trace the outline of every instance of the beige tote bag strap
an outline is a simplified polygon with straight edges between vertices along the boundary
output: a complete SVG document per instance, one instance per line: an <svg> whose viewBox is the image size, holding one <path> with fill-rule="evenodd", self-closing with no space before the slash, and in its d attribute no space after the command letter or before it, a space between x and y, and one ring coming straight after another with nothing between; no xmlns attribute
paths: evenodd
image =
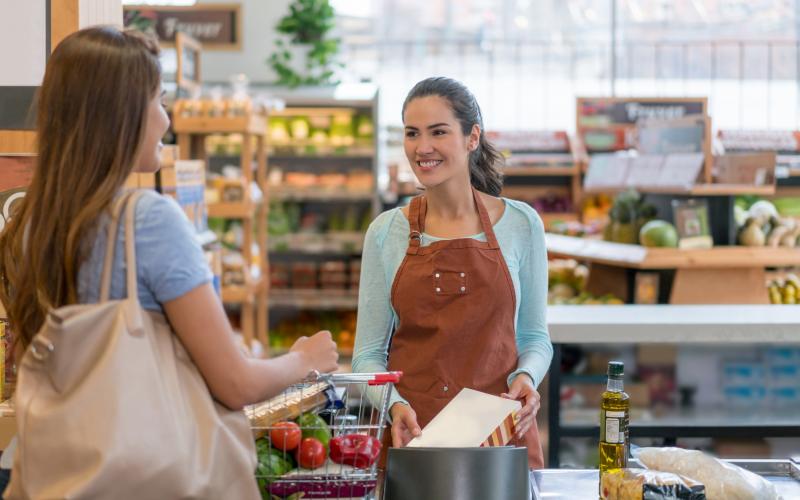
<svg viewBox="0 0 800 500"><path fill-rule="evenodd" d="M134 238L129 232L133 233L134 228L135 204L142 192L137 191L124 194L115 201L113 206L107 234L106 250L101 278L100 302L104 302L109 300L113 264L116 245L116 237L119 225L121 212L129 207L134 207L126 211L125 234L127 270L128 296L137 296L136 268ZM132 248L128 251L128 242L131 242ZM133 277L133 281L131 284L131 272ZM134 295L130 295L132 290Z"/></svg>
<svg viewBox="0 0 800 500"><path fill-rule="evenodd" d="M127 298L138 298L138 289L137 272L135 248L135 210L137 201L143 193L143 191L135 191L127 200L125 210L125 251L127 274Z"/></svg>

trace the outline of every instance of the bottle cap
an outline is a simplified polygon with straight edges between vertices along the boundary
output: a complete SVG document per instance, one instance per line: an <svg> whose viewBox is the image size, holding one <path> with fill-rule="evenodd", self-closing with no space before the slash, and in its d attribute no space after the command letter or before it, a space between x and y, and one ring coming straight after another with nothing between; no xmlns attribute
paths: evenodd
<svg viewBox="0 0 800 500"><path fill-rule="evenodd" d="M624 363L617 361L611 361L608 365L608 376L618 377L622 377L624 373Z"/></svg>

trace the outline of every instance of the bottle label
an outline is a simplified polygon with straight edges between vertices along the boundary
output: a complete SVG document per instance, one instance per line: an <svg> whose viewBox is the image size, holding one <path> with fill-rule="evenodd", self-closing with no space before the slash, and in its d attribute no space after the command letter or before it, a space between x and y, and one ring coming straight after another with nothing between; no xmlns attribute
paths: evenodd
<svg viewBox="0 0 800 500"><path fill-rule="evenodd" d="M625 412L617 411L606 411L603 416L603 420L601 441L613 444L621 444L625 443L627 424L627 420Z"/></svg>

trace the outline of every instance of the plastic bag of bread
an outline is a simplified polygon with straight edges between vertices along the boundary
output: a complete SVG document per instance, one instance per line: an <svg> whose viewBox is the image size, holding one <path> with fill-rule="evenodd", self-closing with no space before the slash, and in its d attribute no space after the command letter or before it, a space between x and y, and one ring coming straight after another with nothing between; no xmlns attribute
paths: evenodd
<svg viewBox="0 0 800 500"><path fill-rule="evenodd" d="M781 496L777 492L774 485L765 479L742 468L715 458L696 450L688 450L668 447L664 448L642 448L638 450L638 459L647 469L669 472L689 477L705 484L707 500L781 500Z"/></svg>
<svg viewBox="0 0 800 500"><path fill-rule="evenodd" d="M601 476L600 498L603 500L706 500L704 485L692 479L671 473L642 469L623 469L618 472L606 473Z"/></svg>

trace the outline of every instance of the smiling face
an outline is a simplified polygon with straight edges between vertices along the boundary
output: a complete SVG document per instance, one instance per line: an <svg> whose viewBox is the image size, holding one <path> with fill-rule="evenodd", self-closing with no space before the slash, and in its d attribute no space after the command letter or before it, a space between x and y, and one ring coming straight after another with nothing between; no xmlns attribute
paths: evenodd
<svg viewBox="0 0 800 500"><path fill-rule="evenodd" d="M407 105L403 116L405 129L404 146L405 152L411 166L420 183L429 189L437 186L453 178L463 178L469 184L469 154L477 147L481 132L477 125L473 125L470 134L464 135L460 124L447 100L441 97L433 95L413 99Z"/></svg>
<svg viewBox="0 0 800 500"><path fill-rule="evenodd" d="M134 171L142 173L152 173L157 171L160 167L161 150L163 146L161 141L164 135L168 130L170 122L162 101L163 97L163 93L160 89L150 101L148 105L144 136L137 161L135 165Z"/></svg>

